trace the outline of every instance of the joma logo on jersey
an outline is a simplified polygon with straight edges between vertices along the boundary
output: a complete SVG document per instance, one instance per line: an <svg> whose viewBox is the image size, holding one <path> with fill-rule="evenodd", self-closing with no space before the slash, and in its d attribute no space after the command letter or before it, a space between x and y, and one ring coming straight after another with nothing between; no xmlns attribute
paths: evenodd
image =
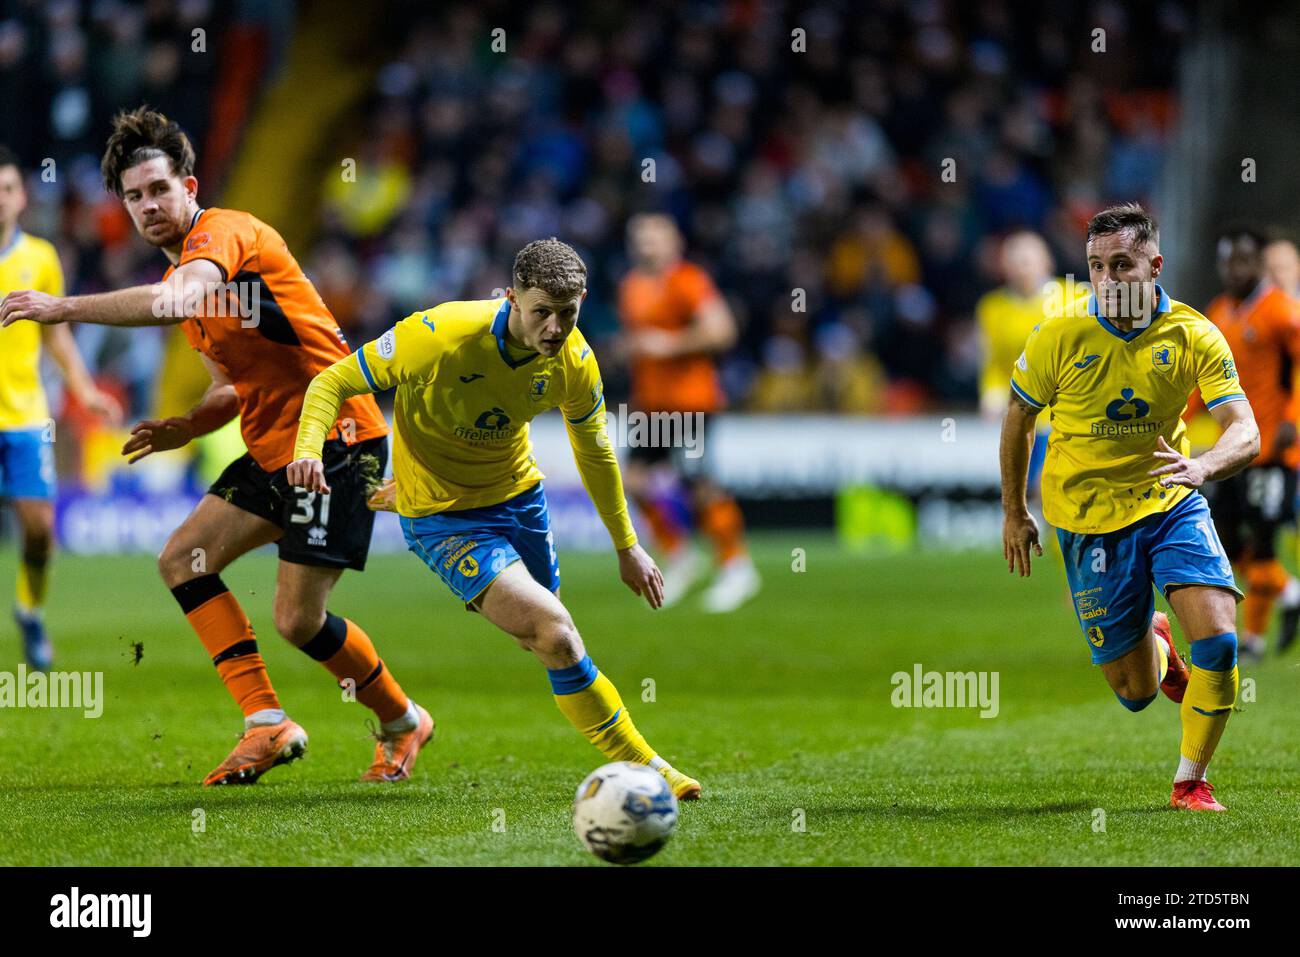
<svg viewBox="0 0 1300 957"><path fill-rule="evenodd" d="M534 400L540 400L546 395L549 387L550 373L539 373L532 376L530 383L529 391L530 397Z"/></svg>
<svg viewBox="0 0 1300 957"><path fill-rule="evenodd" d="M1113 401L1108 404L1106 411L1107 418L1113 421L1125 421L1144 418L1149 414L1150 408L1149 404L1142 399L1135 396L1134 390L1125 387L1121 392L1121 398Z"/></svg>
<svg viewBox="0 0 1300 957"><path fill-rule="evenodd" d="M1175 347L1167 343L1162 343L1152 346L1152 361L1154 370L1161 373L1167 373L1174 367Z"/></svg>

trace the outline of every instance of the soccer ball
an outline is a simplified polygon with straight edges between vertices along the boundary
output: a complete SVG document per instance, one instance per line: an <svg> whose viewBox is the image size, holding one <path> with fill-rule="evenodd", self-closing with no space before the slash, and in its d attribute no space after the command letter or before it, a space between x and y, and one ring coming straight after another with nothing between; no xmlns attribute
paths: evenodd
<svg viewBox="0 0 1300 957"><path fill-rule="evenodd" d="M664 846L675 829L678 817L678 802L664 777L648 766L626 762L617 762L605 765L592 772L577 788L574 811L574 829L579 839L594 855L610 863L631 864L648 859Z"/></svg>

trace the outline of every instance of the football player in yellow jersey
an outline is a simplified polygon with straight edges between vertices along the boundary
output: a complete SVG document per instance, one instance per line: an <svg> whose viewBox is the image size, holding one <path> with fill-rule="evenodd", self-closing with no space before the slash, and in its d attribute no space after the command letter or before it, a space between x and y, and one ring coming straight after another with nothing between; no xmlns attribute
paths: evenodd
<svg viewBox="0 0 1300 957"><path fill-rule="evenodd" d="M595 356L576 326L588 279L585 265L572 247L553 238L527 244L514 259L513 285L502 299L446 303L413 315L314 378L305 397L289 481L298 487L329 494L321 459L322 444L346 398L396 387L394 460L395 504L408 545L472 611L477 611L535 655L546 668L558 708L610 760L648 764L664 776L679 799L698 798L702 787L656 754L636 728L614 685L597 669L559 595L560 577L540 471L532 453L527 423L539 413L558 407L562 411L581 478L614 543L622 580L655 609L663 604L663 576L639 544L630 520L618 463L606 432L603 387Z"/></svg>
<svg viewBox="0 0 1300 957"><path fill-rule="evenodd" d="M1156 225L1142 207L1128 203L1099 212L1088 224L1086 252L1093 295L1082 308L1043 323L1028 339L1012 375L1010 404L1004 421L1000 453L1004 517L1003 544L1009 570L1030 574L1031 552L1042 555L1037 526L1026 505L1026 477L1034 423L1044 407L1052 408L1052 433L1043 473L1043 503L1046 520L1056 527L1078 619L1093 657L1122 705L1135 713L1150 705L1160 688L1181 706L1182 741L1170 804L1180 808L1221 811L1204 776L1237 697L1236 603L1241 597L1199 486L1241 471L1259 452L1259 431L1224 337L1206 317L1168 295L1156 282L1163 265ZM1181 414L1196 387L1223 432L1212 448L1192 458ZM1168 637L1153 632L1153 583L1163 592L1192 646L1190 675Z"/></svg>
<svg viewBox="0 0 1300 957"><path fill-rule="evenodd" d="M12 504L21 529L21 559L18 572L14 618L22 634L27 661L34 669L49 670L53 650L42 620L49 562L53 547L54 511L53 427L40 376L40 353L44 344L62 374L67 389L87 409L117 423L122 413L116 400L96 388L83 363L70 330L62 325L45 327L27 324L0 330L0 495ZM53 244L23 232L17 222L27 203L19 160L10 150L0 145L0 298L15 289L35 289L62 296L64 276Z"/></svg>

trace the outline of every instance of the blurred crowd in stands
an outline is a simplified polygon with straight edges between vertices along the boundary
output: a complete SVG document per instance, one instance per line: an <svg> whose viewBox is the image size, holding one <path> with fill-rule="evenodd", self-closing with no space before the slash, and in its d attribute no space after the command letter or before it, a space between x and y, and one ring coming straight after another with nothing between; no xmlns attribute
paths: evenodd
<svg viewBox="0 0 1300 957"><path fill-rule="evenodd" d="M1148 4L931 0L675 3L592 0L572 3L395 3L385 16L390 41L342 149L357 160L357 183L343 182L333 157L323 161L317 240L297 252L355 346L407 313L450 298L484 298L506 284L513 252L532 237L557 235L580 248L592 272L582 321L606 362L611 395L618 389L616 285L627 266L624 227L630 213L666 209L683 225L691 258L711 271L741 323L741 341L723 363L732 408L890 413L975 405L979 350L971 312L978 295L997 284L997 240L1015 226L1041 231L1057 257L1057 271L1082 274L1082 227L1091 212L1114 200L1152 201L1174 123L1178 51L1192 28L1186 3L1158 0ZM197 0L132 5L108 0L0 4L0 99L6 138L34 164L32 231L59 238L74 292L156 278L158 255L139 246L98 185L97 159L112 106L144 100L177 116L203 151L211 115L212 59L183 56L194 26L222 26L229 5ZM150 366L116 368L111 344L85 341L91 359L141 388ZM51 156L67 171L53 184L39 184L39 158ZM498 27L506 50L492 49Z"/></svg>

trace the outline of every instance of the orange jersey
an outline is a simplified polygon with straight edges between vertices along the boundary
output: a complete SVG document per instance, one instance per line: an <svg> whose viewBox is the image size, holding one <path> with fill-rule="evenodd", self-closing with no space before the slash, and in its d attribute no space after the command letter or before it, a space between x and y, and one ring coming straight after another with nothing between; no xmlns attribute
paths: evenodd
<svg viewBox="0 0 1300 957"><path fill-rule="evenodd" d="M1213 300L1205 314L1222 332L1235 359L1242 389L1248 397L1261 433L1261 453L1254 464L1275 464L1279 459L1273 450L1278 428L1284 422L1295 422L1293 373L1300 354L1300 318L1294 301L1278 288L1262 285L1243 302L1223 294ZM1287 464L1295 465L1298 450L1293 446L1284 458Z"/></svg>
<svg viewBox="0 0 1300 957"><path fill-rule="evenodd" d="M682 261L660 274L633 271L622 280L619 292L619 312L624 327L634 333L641 330L681 331L687 327L700 307L720 295L709 276L696 265ZM704 353L669 358L637 357L632 360L632 402L642 411L713 412L723 407L724 397L712 356Z"/></svg>
<svg viewBox="0 0 1300 957"><path fill-rule="evenodd" d="M315 375L351 353L340 328L276 230L251 215L240 211L210 208L199 211L185 237L179 265L203 258L219 266L227 283L237 284L223 296L209 295L199 316L181 323L190 344L220 367L231 380L238 396L243 440L257 464L266 471L276 471L291 461L305 391ZM346 400L331 436L355 442L388 434L388 427L372 394Z"/></svg>

